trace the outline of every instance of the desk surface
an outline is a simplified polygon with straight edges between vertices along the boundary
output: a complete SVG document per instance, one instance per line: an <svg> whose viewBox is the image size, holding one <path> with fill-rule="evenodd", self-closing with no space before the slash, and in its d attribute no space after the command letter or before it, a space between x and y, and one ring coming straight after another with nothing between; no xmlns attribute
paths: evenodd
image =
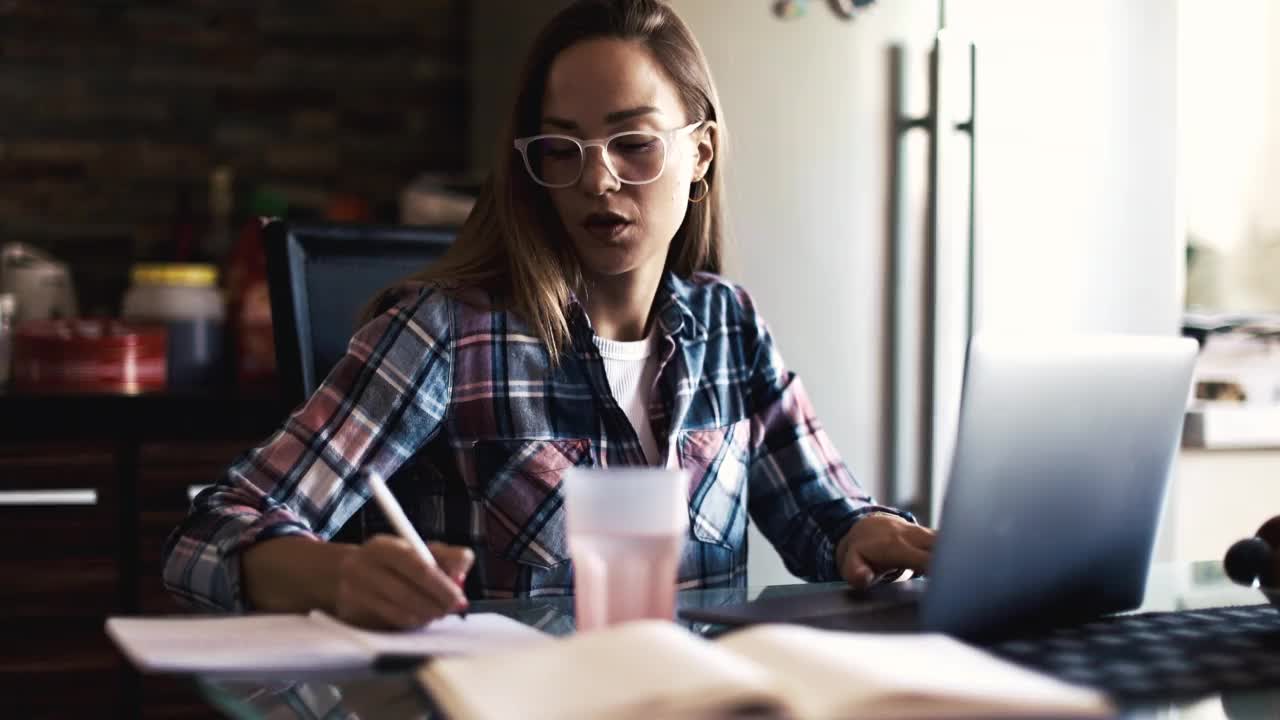
<svg viewBox="0 0 1280 720"><path fill-rule="evenodd" d="M292 680L234 681L197 679L208 701L235 718L373 717L399 719L430 717L427 706L409 673L379 674L360 672L333 678ZM1266 600L1259 591L1232 585L1223 575L1219 562L1200 562L1180 565L1156 565L1148 581L1145 602L1136 612L1186 610L1237 605L1256 605ZM1217 693L1197 698L1122 705L1124 718L1176 718L1248 720L1280 717L1280 679L1273 688L1261 691ZM572 598L539 598L522 600L473 602L473 612L499 612L554 634L567 634L573 631ZM766 588L682 591L678 596L679 607L709 607L757 598ZM834 585L797 585L768 587L769 595L821 591Z"/></svg>

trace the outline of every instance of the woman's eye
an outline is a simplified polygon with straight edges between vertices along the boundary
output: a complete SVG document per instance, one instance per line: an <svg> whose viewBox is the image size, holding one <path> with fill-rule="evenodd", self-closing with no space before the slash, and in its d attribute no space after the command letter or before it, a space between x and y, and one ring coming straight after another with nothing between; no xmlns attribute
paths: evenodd
<svg viewBox="0 0 1280 720"><path fill-rule="evenodd" d="M634 154L648 152L654 149L657 145L657 140L650 140L618 141L616 144L623 153Z"/></svg>

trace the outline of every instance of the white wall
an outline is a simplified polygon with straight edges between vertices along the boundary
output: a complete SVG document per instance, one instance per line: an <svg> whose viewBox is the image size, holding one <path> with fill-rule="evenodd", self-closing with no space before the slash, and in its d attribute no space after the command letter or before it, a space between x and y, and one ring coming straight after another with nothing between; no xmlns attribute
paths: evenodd
<svg viewBox="0 0 1280 720"><path fill-rule="evenodd" d="M731 142L728 175L730 221L738 262L731 274L751 291L773 329L785 360L801 376L833 441L859 480L876 494L882 494L882 351L886 338L883 320L888 151L888 99L887 52L889 38L914 39L923 53L937 24L935 0L895 0L883 3L851 23L836 19L822 3L810 3L806 17L784 22L770 12L771 3L716 0L673 0L672 4L692 28L707 55L720 92ZM752 585L783 581L789 577L765 540L752 530L749 575ZM916 58L923 74L923 55Z"/></svg>
<svg viewBox="0 0 1280 720"><path fill-rule="evenodd" d="M969 29L980 49L979 105L981 134L978 159L979 213L979 329L1002 331L1036 328L1174 333L1180 325L1180 253L1176 209L1176 8L1165 0L1077 0L1069 3L1017 0L960 0L956 20Z"/></svg>
<svg viewBox="0 0 1280 720"><path fill-rule="evenodd" d="M1280 266L1280 205L1274 201L1280 191L1280 41L1280 7L1270 0L1236 0L1226 3L1209 0L1178 0L1183 21L1180 34L1180 71L1182 180L1186 189L1187 236L1203 248L1190 279L1188 302L1213 310L1280 310L1280 289L1273 279Z"/></svg>
<svg viewBox="0 0 1280 720"><path fill-rule="evenodd" d="M1175 208L1175 8L1162 0L1083 0L1067 3L1014 0L951 0L947 20L979 42L979 257L977 299L980 328L1002 331L1046 329L1173 333L1179 325L1182 252ZM893 40L908 40L922 50L913 56L919 72L936 23L935 2L882 2L851 24L835 20L821 3L810 3L807 16L787 23L772 17L765 2L735 4L732 14L719 0L674 0L673 4L698 35L711 62L722 96L732 140L730 209L741 265L735 275L751 289L774 326L783 354L804 379L832 439L866 487L882 493L882 374L887 154L886 47ZM752 547L752 583L769 582L782 577L757 536Z"/></svg>
<svg viewBox="0 0 1280 720"><path fill-rule="evenodd" d="M1076 0L1070 3L1018 0L955 0L948 4L949 21L976 40L979 50L978 236L976 294L978 332L1105 332L1177 334L1181 321L1184 251L1177 172L1177 6L1166 0ZM1171 541L1162 535L1159 556L1167 557ZM946 477L939 475L935 487L943 487Z"/></svg>

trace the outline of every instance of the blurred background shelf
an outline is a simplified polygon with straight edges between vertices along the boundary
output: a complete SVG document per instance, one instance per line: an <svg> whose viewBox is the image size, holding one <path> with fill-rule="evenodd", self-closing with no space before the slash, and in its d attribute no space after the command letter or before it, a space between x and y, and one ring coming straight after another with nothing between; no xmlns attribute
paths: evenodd
<svg viewBox="0 0 1280 720"><path fill-rule="evenodd" d="M1207 450L1246 449L1280 449L1280 405L1242 405L1208 407L1189 410L1185 416L1182 443L1183 447Z"/></svg>
<svg viewBox="0 0 1280 720"><path fill-rule="evenodd" d="M0 604L5 610L0 649L0 687L25 689L9 697L18 704L18 716L213 717L211 712L186 680L139 677L109 643L102 629L107 615L180 612L161 585L160 552L166 537L186 513L192 494L218 478L235 457L262 440L279 425L288 410L271 394L207 393L135 395L40 395L0 394L0 539L0 574L22 581L0 584Z"/></svg>

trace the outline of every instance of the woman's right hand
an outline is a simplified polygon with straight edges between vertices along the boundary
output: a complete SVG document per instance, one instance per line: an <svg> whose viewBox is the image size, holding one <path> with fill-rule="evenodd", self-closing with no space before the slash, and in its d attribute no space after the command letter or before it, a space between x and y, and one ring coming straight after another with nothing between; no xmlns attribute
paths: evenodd
<svg viewBox="0 0 1280 720"><path fill-rule="evenodd" d="M407 541L392 535L375 535L353 551L345 553L339 565L334 607L338 618L353 625L381 629L412 629L454 612L466 610L468 603L461 587L474 561L474 554L469 548L436 543L427 544L438 565L433 567L422 560Z"/></svg>

